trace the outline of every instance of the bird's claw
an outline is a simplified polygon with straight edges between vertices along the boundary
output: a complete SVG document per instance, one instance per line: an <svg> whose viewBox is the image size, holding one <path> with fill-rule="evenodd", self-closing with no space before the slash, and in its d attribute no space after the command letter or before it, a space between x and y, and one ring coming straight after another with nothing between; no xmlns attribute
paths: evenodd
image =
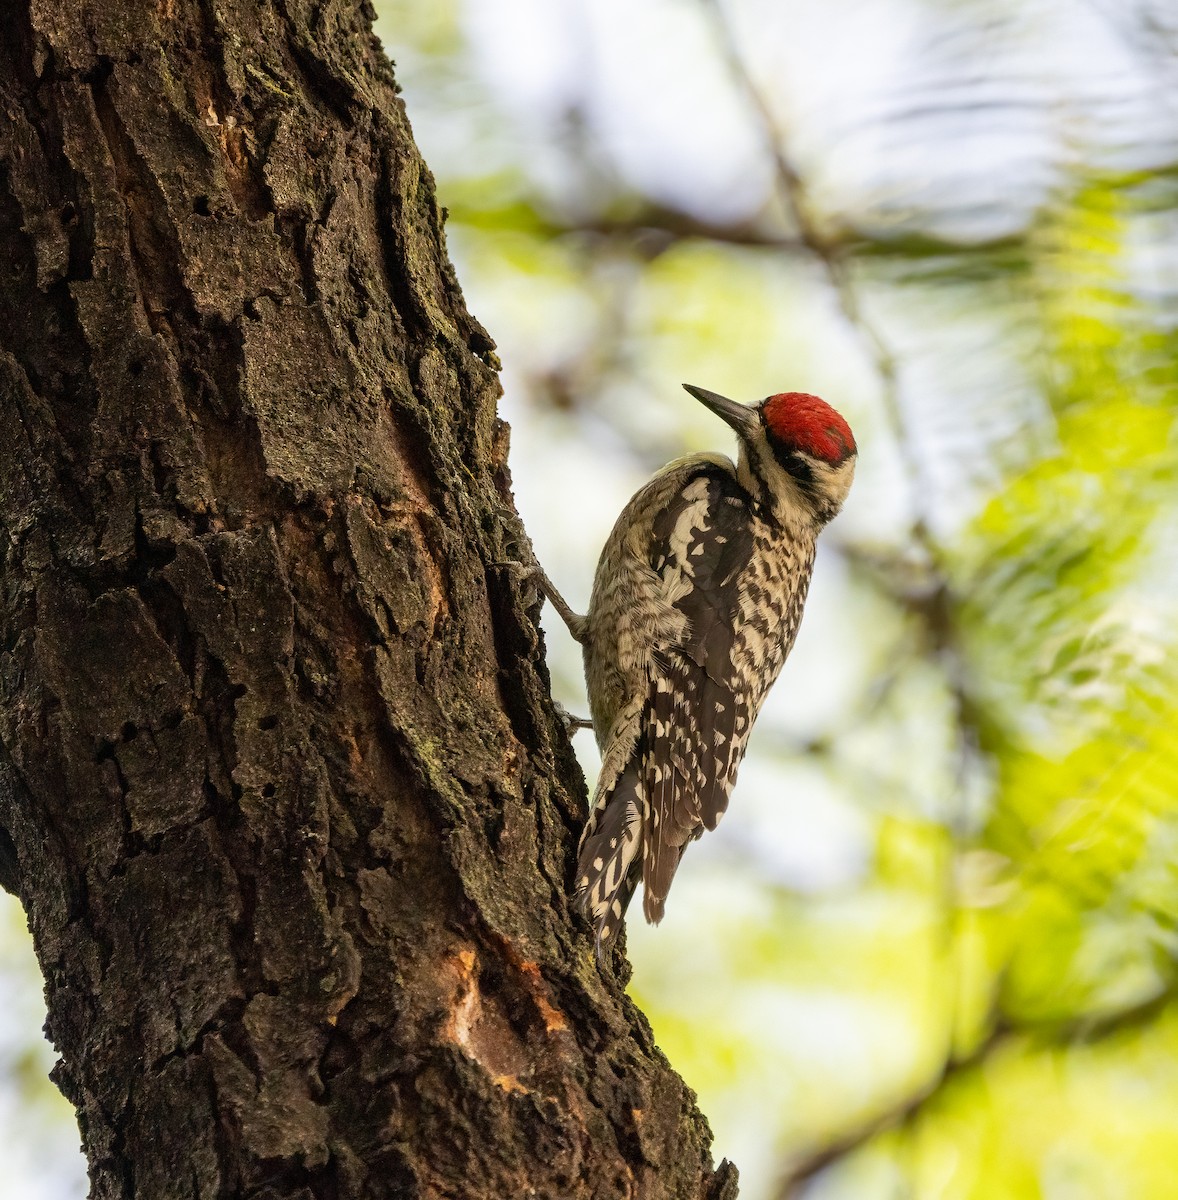
<svg viewBox="0 0 1178 1200"><path fill-rule="evenodd" d="M573 612L533 555L530 562L509 561L488 563L489 568L506 570L520 582L531 587L546 598L564 622L570 633L578 642L584 643L587 636L587 618Z"/></svg>
<svg viewBox="0 0 1178 1200"><path fill-rule="evenodd" d="M540 572L538 566L534 563L528 563L517 561L493 561L486 564L489 569L504 571L522 581L531 582L538 586Z"/></svg>
<svg viewBox="0 0 1178 1200"><path fill-rule="evenodd" d="M581 729L593 729L593 723L591 719L576 716L570 713L558 702L554 702L554 707L558 716L566 728L566 732L570 737Z"/></svg>

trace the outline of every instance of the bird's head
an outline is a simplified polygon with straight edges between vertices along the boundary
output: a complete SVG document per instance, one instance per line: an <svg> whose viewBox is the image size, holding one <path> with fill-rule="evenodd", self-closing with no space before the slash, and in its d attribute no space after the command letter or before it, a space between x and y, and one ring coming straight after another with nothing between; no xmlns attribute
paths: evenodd
<svg viewBox="0 0 1178 1200"><path fill-rule="evenodd" d="M783 506L801 506L820 526L833 518L844 503L853 479L858 447L844 418L820 398L806 393L790 392L775 394L754 405L745 405L693 385L683 385L687 391L736 430L741 441L741 451L738 472L742 482L759 501L778 511Z"/></svg>

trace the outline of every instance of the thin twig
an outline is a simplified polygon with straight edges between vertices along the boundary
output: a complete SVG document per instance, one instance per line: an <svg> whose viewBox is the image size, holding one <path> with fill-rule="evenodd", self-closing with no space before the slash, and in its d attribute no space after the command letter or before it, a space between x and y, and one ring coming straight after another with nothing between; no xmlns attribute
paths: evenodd
<svg viewBox="0 0 1178 1200"><path fill-rule="evenodd" d="M731 70L758 119L776 171L782 197L801 240L821 266L848 325L858 334L881 382L883 406L902 455L911 492L912 536L925 550L934 564L939 557L924 510L923 497L930 495L923 466L913 446L913 438L899 398L898 362L877 326L864 314L848 266L845 242L827 237L812 218L804 181L783 147L780 132L766 99L752 79L719 0L703 0L713 11L721 36L721 45Z"/></svg>
<svg viewBox="0 0 1178 1200"><path fill-rule="evenodd" d="M751 77L719 0L704 0L715 16L723 52L760 125L775 168L781 195L801 240L821 268L849 327L857 334L879 378L883 408L900 453L909 492L911 541L920 551L926 576L920 609L935 653L940 659L952 700L958 739L956 796L963 797L969 763L977 744L976 708L969 693L965 660L957 641L955 625L956 602L925 507L932 490L901 400L897 359L883 334L864 311L850 270L846 245L827 237L812 216L803 179L787 154L769 104ZM804 1178L881 1131L908 1118L974 1059L954 1060L953 1051L957 986L951 958L959 902L955 867L956 847L965 839L964 813L954 804L948 824L953 846L943 873L944 917L944 952L949 962L949 1001L945 1028L946 1048L943 1068L917 1095L814 1156L807 1171L795 1172L793 1178ZM976 1053L988 1053L987 1042Z"/></svg>
<svg viewBox="0 0 1178 1200"><path fill-rule="evenodd" d="M864 313L848 265L847 243L826 237L811 215L804 181L783 146L781 135L767 100L754 82L737 45L720 0L702 0L714 14L722 49L734 76L755 113L774 164L780 190L799 237L821 267L849 328L857 333L880 381L882 404L905 467L912 517L909 535L926 560L928 602L926 607L934 651L940 656L954 705L960 737L956 791L961 794L976 738L971 735L971 717L976 709L969 694L965 661L956 640L953 617L956 604L924 502L933 493L900 398L897 360L879 328ZM956 841L961 839L966 831L951 817L950 827Z"/></svg>
<svg viewBox="0 0 1178 1200"><path fill-rule="evenodd" d="M821 267L846 322L859 337L879 379L883 408L903 461L910 497L911 524L909 535L922 552L928 574L929 616L934 648L942 657L963 736L958 775L959 790L963 783L970 750L966 733L966 718L974 710L968 694L964 660L954 638L952 617L955 601L924 502L933 492L900 398L897 359L876 324L864 313L848 264L849 243L827 237L812 218L804 181L785 150L769 104L751 77L719 0L702 0L714 13L723 52L732 72L755 113L774 164L780 190L800 240Z"/></svg>

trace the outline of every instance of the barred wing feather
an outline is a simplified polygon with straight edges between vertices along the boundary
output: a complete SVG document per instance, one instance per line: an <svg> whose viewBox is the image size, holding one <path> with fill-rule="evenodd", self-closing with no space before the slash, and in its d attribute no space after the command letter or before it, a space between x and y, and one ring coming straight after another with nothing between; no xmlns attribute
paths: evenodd
<svg viewBox="0 0 1178 1200"><path fill-rule="evenodd" d="M650 565L664 582L675 609L684 617L681 637L659 648L652 658L644 733L641 742L644 781L649 810L643 843L644 912L655 923L662 918L666 895L687 842L715 827L726 808L750 728L748 701L733 673L733 647L739 619L741 582L752 551L751 523L744 492L729 472L716 468L692 476L654 523Z"/></svg>

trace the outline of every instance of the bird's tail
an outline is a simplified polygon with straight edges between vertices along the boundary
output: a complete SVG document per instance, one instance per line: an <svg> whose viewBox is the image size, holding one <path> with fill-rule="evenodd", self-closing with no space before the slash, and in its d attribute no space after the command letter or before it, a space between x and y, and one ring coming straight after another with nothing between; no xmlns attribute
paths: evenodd
<svg viewBox="0 0 1178 1200"><path fill-rule="evenodd" d="M576 880L577 900L594 924L596 932L596 952L600 961L608 944L615 935L641 875L641 859L638 854L642 830L642 806L638 771L634 765L627 765L599 811L600 815L580 847Z"/></svg>

